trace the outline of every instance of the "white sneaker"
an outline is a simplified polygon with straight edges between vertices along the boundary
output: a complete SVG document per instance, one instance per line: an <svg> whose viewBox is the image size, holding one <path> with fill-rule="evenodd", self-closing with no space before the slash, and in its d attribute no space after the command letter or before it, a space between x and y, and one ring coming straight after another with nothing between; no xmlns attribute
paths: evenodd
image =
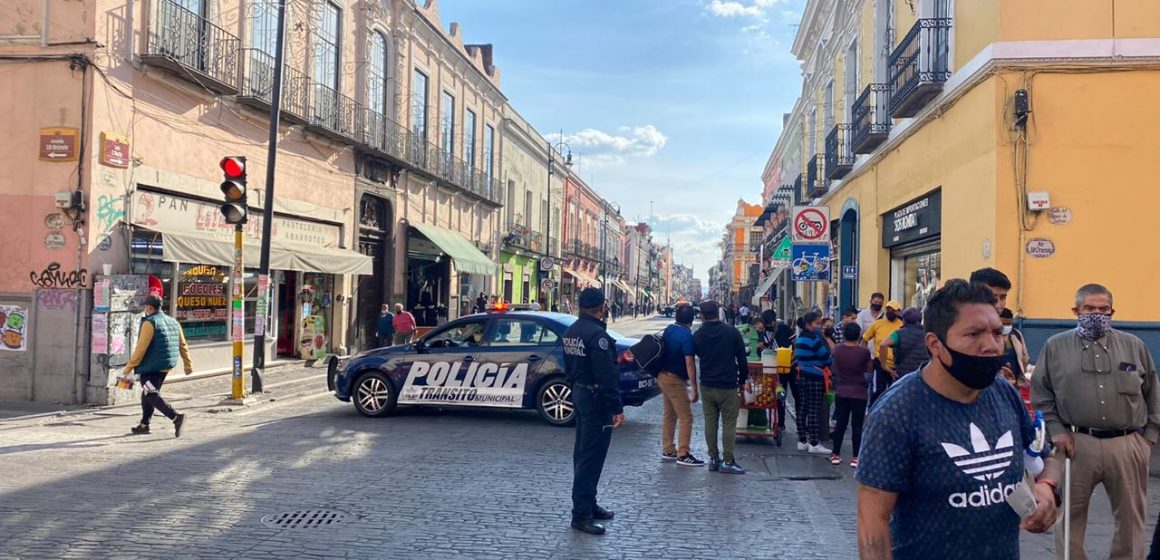
<svg viewBox="0 0 1160 560"><path fill-rule="evenodd" d="M832 455L832 450L823 446L819 443L818 445L809 445L807 449L808 453L812 454L827 455Z"/></svg>
<svg viewBox="0 0 1160 560"><path fill-rule="evenodd" d="M806 451L808 450L810 446L805 442L800 442L800 440L797 444L797 449L800 451Z"/></svg>

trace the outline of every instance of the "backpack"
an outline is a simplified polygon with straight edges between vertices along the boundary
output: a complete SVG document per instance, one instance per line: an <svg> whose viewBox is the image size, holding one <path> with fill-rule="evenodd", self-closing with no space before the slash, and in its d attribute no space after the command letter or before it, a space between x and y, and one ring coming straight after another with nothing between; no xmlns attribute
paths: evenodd
<svg viewBox="0 0 1160 560"><path fill-rule="evenodd" d="M630 347L630 351L636 364L642 370L654 376L658 375L662 369L664 364L665 347L663 333L644 335L639 342Z"/></svg>

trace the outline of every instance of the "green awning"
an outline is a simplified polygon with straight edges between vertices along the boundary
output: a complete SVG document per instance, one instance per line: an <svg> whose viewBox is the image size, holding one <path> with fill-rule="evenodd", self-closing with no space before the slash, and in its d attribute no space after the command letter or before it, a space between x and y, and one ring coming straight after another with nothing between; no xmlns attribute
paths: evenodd
<svg viewBox="0 0 1160 560"><path fill-rule="evenodd" d="M457 232L447 229L425 224L411 223L412 226L452 258L457 271L461 273L492 275L496 275L497 265L463 236Z"/></svg>

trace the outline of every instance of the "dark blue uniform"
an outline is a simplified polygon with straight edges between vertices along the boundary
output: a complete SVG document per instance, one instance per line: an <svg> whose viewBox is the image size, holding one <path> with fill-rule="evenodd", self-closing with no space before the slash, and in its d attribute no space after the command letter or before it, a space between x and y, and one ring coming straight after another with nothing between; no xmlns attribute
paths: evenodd
<svg viewBox="0 0 1160 560"><path fill-rule="evenodd" d="M619 388L619 377L615 362L616 347L614 339L606 332L606 323L594 317L582 314L567 330L563 336L566 376L572 387L572 398L576 411L576 437L574 451L574 478L572 494L573 504L572 516L573 522L591 521L597 508L597 488L611 439L613 416L623 412Z"/></svg>

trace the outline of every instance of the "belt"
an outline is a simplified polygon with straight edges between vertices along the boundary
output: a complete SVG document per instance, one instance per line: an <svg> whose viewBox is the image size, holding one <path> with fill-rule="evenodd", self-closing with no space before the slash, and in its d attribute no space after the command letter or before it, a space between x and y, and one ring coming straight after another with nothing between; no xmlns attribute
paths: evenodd
<svg viewBox="0 0 1160 560"><path fill-rule="evenodd" d="M1107 439L1121 437L1137 433L1141 433L1141 429L1107 430L1087 428L1064 425L1067 429L1093 437L1100 439Z"/></svg>

